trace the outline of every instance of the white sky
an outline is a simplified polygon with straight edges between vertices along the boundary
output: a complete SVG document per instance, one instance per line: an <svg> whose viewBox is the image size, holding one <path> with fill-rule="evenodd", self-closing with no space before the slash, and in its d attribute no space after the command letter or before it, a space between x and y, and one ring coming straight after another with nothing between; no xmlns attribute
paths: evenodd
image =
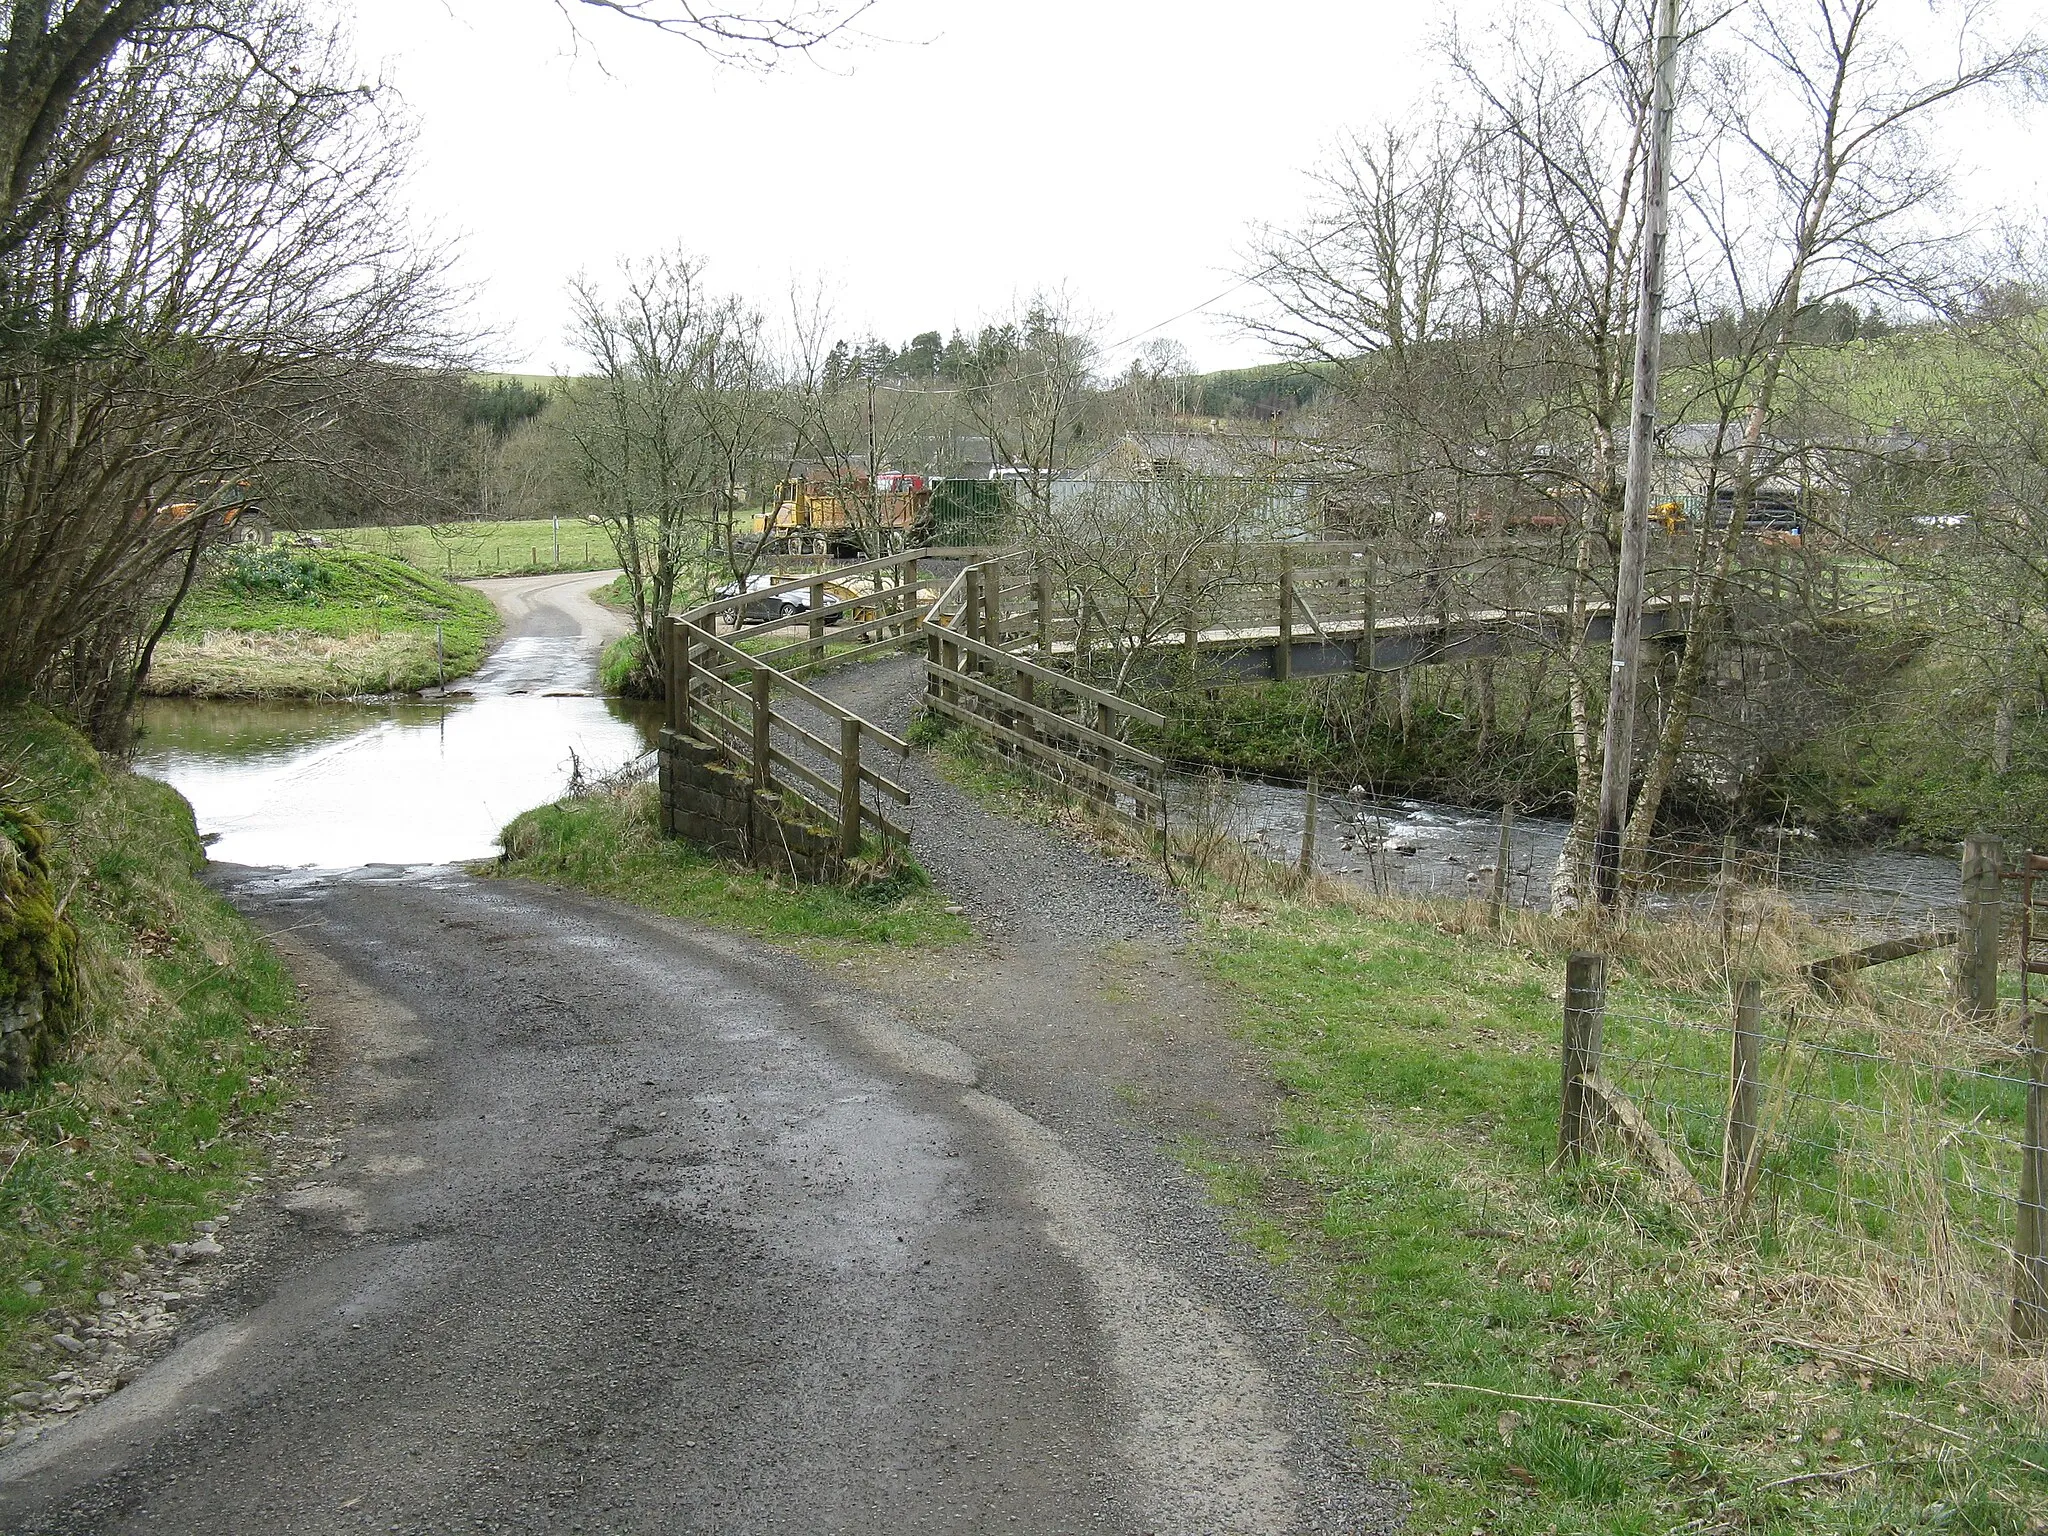
<svg viewBox="0 0 2048 1536"><path fill-rule="evenodd" d="M501 330L500 365L540 373L567 365L565 284L579 269L607 277L622 258L680 246L708 260L707 280L781 313L790 285L825 281L845 335L876 333L898 345L921 329L969 328L1035 287L1065 284L1115 341L1209 301L1235 281L1251 222L1298 218L1309 192L1304 173L1340 130L1412 102L1428 80L1428 34L1442 8L1412 0L881 0L862 25L885 39L817 66L797 60L764 77L714 65L690 45L571 4L587 40L579 47L555 0L349 0L359 57L394 80L422 123L417 206L462 241L461 275L479 290L480 318ZM1264 360L1218 313L1248 300L1242 295L1162 328L1209 368ZM2000 118L1983 141L2004 195L2029 195L2037 179L2018 128Z"/></svg>

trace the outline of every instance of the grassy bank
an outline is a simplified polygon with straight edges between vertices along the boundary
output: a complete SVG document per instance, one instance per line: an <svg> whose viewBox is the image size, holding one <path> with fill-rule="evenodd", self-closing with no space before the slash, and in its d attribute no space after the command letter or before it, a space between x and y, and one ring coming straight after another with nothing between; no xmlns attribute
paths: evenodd
<svg viewBox="0 0 2048 1536"><path fill-rule="evenodd" d="M817 954L841 954L873 946L934 947L965 941L972 932L963 917L946 912L947 898L935 891L913 862L889 879L861 889L801 886L719 860L682 841L664 838L659 831L657 797L651 784L599 789L524 813L506 828L502 842L507 855L490 873L578 887L671 916L690 919L797 946Z"/></svg>
<svg viewBox="0 0 2048 1536"><path fill-rule="evenodd" d="M1318 772L1328 782L1365 784L1376 793L1413 795L1460 804L1497 805L1511 799L1531 810L1568 804L1574 779L1558 701L1540 693L1526 701L1514 699L1503 664L1496 724L1489 728L1458 690L1465 681L1444 668L1417 688L1403 721L1392 682L1347 675L1285 682L1174 688L1146 694L1147 701L1170 717L1168 728L1137 733L1139 744L1184 765L1293 781Z"/></svg>
<svg viewBox="0 0 2048 1536"><path fill-rule="evenodd" d="M1555 1170L1564 959L1589 938L1577 925L1522 915L1496 936L1471 904L1374 902L1223 847L1177 873L1201 922L1199 951L1286 1092L1268 1157L1233 1163L1194 1142L1185 1151L1242 1233L1357 1346L1346 1377L1368 1439L1393 1443L1391 1472L1413 1490L1415 1532L1526 1536L1695 1532L1840 1533L1966 1532L2034 1536L2048 1530L2048 1367L2008 1356L1982 1322L1933 1309L1901 1250L1916 1234L1846 1222L1831 1187L1778 1185L1749 1221L1687 1209L1612 1148L1590 1164ZM1656 1050L1645 1021L1666 1014L1704 1019L1701 997L1723 993L1718 939L1668 924L1629 930L1612 942L1607 1046L1617 1074ZM1829 1132L1830 1098L1883 1097L1862 1060L1837 1081L1801 1079L1805 1144L1771 1152L1770 1167L1812 1178L1849 1145ZM1077 836L1116 834L1029 794L1027 782L961 744L941 737L940 767L970 792L1026 816L1064 819ZM2016 1142L2019 1096L1921 1103L1919 1118ZM1711 1114L1721 1108L1727 1036L1705 1029L1675 1059ZM1783 987L1805 952L1790 941L1746 955Z"/></svg>
<svg viewBox="0 0 2048 1536"><path fill-rule="evenodd" d="M1806 823L1836 838L1946 849L1976 830L2000 831L2022 845L2048 847L2048 717L2031 682L2028 697L2018 700L2007 772L1993 769L1998 696L1986 672L1957 646L1937 639L1857 701L1847 717L1777 763L1759 791L1760 815Z"/></svg>
<svg viewBox="0 0 2048 1536"><path fill-rule="evenodd" d="M275 548L257 551L229 551L220 556L184 605L174 627L157 650L148 690L155 694L229 697L344 696L410 691L466 675L480 664L500 624L487 598L380 553Z"/></svg>
<svg viewBox="0 0 2048 1536"><path fill-rule="evenodd" d="M187 804L166 786L104 765L79 735L39 710L0 710L0 787L48 826L53 880L80 935L81 1012L55 1064L36 1083L0 1097L0 1394L62 1362L49 1342L58 1314L94 1311L93 1296L138 1262L136 1249L191 1238L193 1221L213 1215L264 1159L264 1136L297 1088L301 1059L298 1005L292 979L244 921L196 878L204 858Z"/></svg>
<svg viewBox="0 0 2048 1536"><path fill-rule="evenodd" d="M1839 1255L1685 1220L1625 1164L1553 1172L1563 945L1531 929L1512 947L1460 931L1436 912L1397 917L1329 904L1276 903L1259 915L1211 912L1205 945L1216 972L1242 999L1248 1029L1288 1089L1272 1168L1207 1168L1247 1234L1325 1304L1373 1364L1359 1382L1370 1416L1394 1431L1417 1503L1416 1530L1508 1533L1723 1531L2040 1533L2048 1499L2048 1448L2039 1371L1932 1354L1898 1381L1855 1363L1855 1351L1899 1359L1902 1340L1873 1341L1888 1324L1909 1335L1919 1320L1868 1316L1869 1279ZM1620 996L1645 982L1622 972Z"/></svg>
<svg viewBox="0 0 2048 1536"><path fill-rule="evenodd" d="M585 521L564 519L558 527L552 520L470 521L441 524L325 530L320 535L330 546L387 556L448 580L608 569L617 562L611 545L601 528Z"/></svg>

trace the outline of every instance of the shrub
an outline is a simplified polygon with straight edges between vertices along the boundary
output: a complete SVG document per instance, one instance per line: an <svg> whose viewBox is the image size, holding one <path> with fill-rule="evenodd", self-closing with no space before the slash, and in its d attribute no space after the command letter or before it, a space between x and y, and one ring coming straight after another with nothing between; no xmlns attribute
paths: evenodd
<svg viewBox="0 0 2048 1536"><path fill-rule="evenodd" d="M229 549L221 559L221 582L229 589L252 597L272 596L295 602L318 602L322 594L334 587L333 571L316 556L271 547Z"/></svg>

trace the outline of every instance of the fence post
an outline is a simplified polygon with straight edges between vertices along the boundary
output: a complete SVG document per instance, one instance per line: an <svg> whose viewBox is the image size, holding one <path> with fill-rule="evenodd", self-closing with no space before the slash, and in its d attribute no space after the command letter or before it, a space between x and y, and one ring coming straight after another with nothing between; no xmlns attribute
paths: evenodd
<svg viewBox="0 0 2048 1536"><path fill-rule="evenodd" d="M926 690L927 697L936 698L941 696L940 670L942 665L940 637L934 632L927 632L925 636L926 660L927 665Z"/></svg>
<svg viewBox="0 0 2048 1536"><path fill-rule="evenodd" d="M1015 674L1013 689L1016 697L1026 706L1035 704L1035 685L1032 676L1020 670ZM1020 711L1012 718L1012 729L1029 741L1036 741L1038 737L1037 720L1027 712Z"/></svg>
<svg viewBox="0 0 2048 1536"><path fill-rule="evenodd" d="M1370 682L1375 668L1377 619L1377 575L1378 557L1377 550L1369 550L1366 555L1363 591L1362 631L1358 647L1355 653L1358 669L1367 674Z"/></svg>
<svg viewBox="0 0 2048 1536"><path fill-rule="evenodd" d="M1560 1124L1557 1162L1576 1161L1594 1147L1597 1118L1584 1087L1584 1078L1598 1074L1601 1059L1604 1006L1605 957L1596 953L1573 953L1568 960L1564 1002Z"/></svg>
<svg viewBox="0 0 2048 1536"><path fill-rule="evenodd" d="M1004 642L1004 584L1002 566L998 563L990 563L983 583L983 598L984 610L980 637L986 644L1001 648Z"/></svg>
<svg viewBox="0 0 2048 1536"><path fill-rule="evenodd" d="M1297 864L1298 872L1305 877L1311 875L1314 869L1319 787L1319 775L1312 771L1307 784L1303 832Z"/></svg>
<svg viewBox="0 0 2048 1536"><path fill-rule="evenodd" d="M1760 979L1746 975L1735 982L1728 1106L1722 1157L1722 1193L1725 1199L1738 1199L1744 1190L1758 1132L1762 1063L1762 989Z"/></svg>
<svg viewBox="0 0 2048 1536"><path fill-rule="evenodd" d="M1276 681L1287 681L1291 676L1292 629L1295 600L1294 575L1291 564L1283 564L1279 579L1279 623L1274 652L1273 669Z"/></svg>
<svg viewBox="0 0 2048 1536"><path fill-rule="evenodd" d="M1491 926L1497 933L1503 928L1507 903L1512 861L1512 835L1515 806L1510 802L1502 807L1493 885L1491 893Z"/></svg>
<svg viewBox="0 0 2048 1536"><path fill-rule="evenodd" d="M668 620L668 729L675 731L688 731L690 725L690 628L678 618Z"/></svg>
<svg viewBox="0 0 2048 1536"><path fill-rule="evenodd" d="M1980 834L1965 838L1961 867L1962 918L1958 951L1957 985L1959 1006L1967 1016L1993 1018L1997 1010L1998 957L2002 907L2001 879L2004 851L2001 838Z"/></svg>
<svg viewBox="0 0 2048 1536"><path fill-rule="evenodd" d="M2016 1225L2014 1290L2011 1312L2011 1330L2017 1342L2034 1345L2048 1339L2048 1009L2030 1015L2030 1068Z"/></svg>
<svg viewBox="0 0 2048 1536"><path fill-rule="evenodd" d="M1093 705L1093 723L1096 731L1104 737L1114 737L1116 733L1115 718L1109 706L1098 701ZM1098 747L1095 752L1098 766L1106 779L1114 776L1115 756L1109 747ZM1104 784L1098 787L1097 796L1107 811L1114 812L1117 808L1116 792L1110 784Z"/></svg>
<svg viewBox="0 0 2048 1536"><path fill-rule="evenodd" d="M751 685L753 712L752 727L752 766L754 787L766 791L770 782L771 720L770 698L773 674L767 667L757 665L751 675Z"/></svg>
<svg viewBox="0 0 2048 1536"><path fill-rule="evenodd" d="M861 841L861 772L860 768L862 723L858 718L848 717L840 721L840 793L839 797L840 849L843 858L852 859L858 854Z"/></svg>
<svg viewBox="0 0 2048 1536"><path fill-rule="evenodd" d="M969 566L963 574L963 597L962 608L958 621L969 640L985 640L986 636L981 632L985 617L983 601L983 572L979 566ZM971 652L964 654L956 654L957 669L964 673L977 671Z"/></svg>
<svg viewBox="0 0 2048 1536"><path fill-rule="evenodd" d="M807 627L810 643L808 654L809 660L814 664L822 662L825 652L824 636L825 626L822 610L825 599L825 585L821 579L811 582L809 589L810 604Z"/></svg>
<svg viewBox="0 0 2048 1536"><path fill-rule="evenodd" d="M912 558L903 562L899 568L900 574L899 585L908 589L899 600L898 612L905 616L907 624L916 622L921 601L918 583L918 559Z"/></svg>

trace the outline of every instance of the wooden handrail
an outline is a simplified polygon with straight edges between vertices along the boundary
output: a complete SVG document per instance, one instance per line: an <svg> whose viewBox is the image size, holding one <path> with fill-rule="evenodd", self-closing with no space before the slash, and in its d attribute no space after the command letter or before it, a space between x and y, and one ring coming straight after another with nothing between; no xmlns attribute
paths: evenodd
<svg viewBox="0 0 2048 1536"><path fill-rule="evenodd" d="M841 704L782 673L775 673L777 685L788 689L813 707L837 720L853 719L861 721L865 732L901 755L907 756L910 749L907 742L882 729ZM756 657L693 624L689 624L692 642L706 645L724 658L736 662L744 669L751 670L762 665ZM679 619L674 622L687 624L687 620Z"/></svg>
<svg viewBox="0 0 2048 1536"><path fill-rule="evenodd" d="M972 638L957 630L940 630L943 638L979 657L1018 671L1039 681L1102 705L1129 718L1157 727L1164 727L1169 723L1164 715L1112 693L1078 681L1064 673L1033 664L1012 653Z"/></svg>

